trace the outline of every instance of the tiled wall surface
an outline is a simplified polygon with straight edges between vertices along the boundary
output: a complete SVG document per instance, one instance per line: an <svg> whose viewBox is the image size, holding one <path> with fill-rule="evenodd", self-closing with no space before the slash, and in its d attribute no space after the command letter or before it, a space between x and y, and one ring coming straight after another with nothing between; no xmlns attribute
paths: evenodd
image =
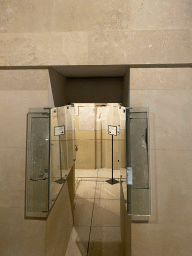
<svg viewBox="0 0 192 256"><path fill-rule="evenodd" d="M7 71L1 70L0 73L1 80L0 101L0 154L0 181L1 179L0 192L1 197L0 204L0 224L1 228L0 237L1 242L0 251L0 255L29 255L30 251L34 255L44 255L44 250L42 246L44 239L43 231L44 227L44 222L27 220L24 220L25 190L25 175L26 147L27 115L29 108L40 107L44 107L48 106L48 99L49 95L48 90L48 72L45 70L37 70Z"/></svg>
<svg viewBox="0 0 192 256"><path fill-rule="evenodd" d="M49 107L51 94L48 70L0 70L1 81L0 86L0 139L0 193L1 197L0 204L0 227L1 225L0 238L1 242L0 247L0 255L7 256L16 255L20 256L25 255L32 255L45 256L45 251L49 250L48 255L58 255L49 249L49 246L57 249L57 235L61 236L64 235L63 239L66 243L62 244L58 253L65 251L67 247L67 240L69 237L73 222L72 209L73 209L72 202L73 198L72 191L74 180L74 168L69 178L69 186L67 183L59 198L60 201L63 201L63 208L55 207L46 221L24 219L25 203L25 175L26 151L27 114L30 108L40 108ZM65 227L66 231L64 234L57 231L58 235L53 234L54 230L53 226L58 222L61 227Z"/></svg>
<svg viewBox="0 0 192 256"><path fill-rule="evenodd" d="M51 32L62 32L92 30L111 30L144 29L176 29L191 28L192 19L191 14L192 8L190 0L178 0L176 1L172 0L168 1L152 0L144 1L140 0L136 2L133 0L117 0L119 1L111 0L104 1L84 0L82 1L78 0L64 1L56 0L26 1L23 4L23 0L14 1L8 0L1 3L1 12L3 16L1 23L0 30L3 33L16 33Z"/></svg>
<svg viewBox="0 0 192 256"><path fill-rule="evenodd" d="M166 30L147 30L107 31L87 31L65 32L29 33L4 33L0 34L0 45L1 51L0 66L25 66L48 65L106 65L123 64L157 64L190 63L192 58L191 55L191 29L168 29Z"/></svg>
<svg viewBox="0 0 192 256"><path fill-rule="evenodd" d="M192 133L191 129L192 119L192 81L191 76L192 72L190 68L174 69L131 69L130 74L130 107L149 107L150 151L149 149L150 165L152 210L149 222L145 224L137 223L132 223L132 255L137 256L144 253L148 256L156 255L160 256L167 255L191 255L192 251L191 240L192 230L191 226L192 218L191 194L190 189L192 182L191 172L190 171L192 166L191 155Z"/></svg>
<svg viewBox="0 0 192 256"><path fill-rule="evenodd" d="M133 64L186 63L190 63L192 58L191 49L191 39L192 9L191 0L175 0L166 1L158 0L152 1L140 0L136 2L133 0L104 1L73 0L68 2L59 0L55 1L36 0L23 2L22 0L16 1L7 0L0 4L0 11L2 15L0 26L0 65L4 66L35 65L78 65L85 64L89 65L100 64Z"/></svg>
<svg viewBox="0 0 192 256"><path fill-rule="evenodd" d="M78 0L64 1L42 0L14 1L9 0L0 2L0 66L74 65L161 64L192 63L192 38L191 34L192 16L192 9L191 0L172 0L168 1L156 0L130 0L108 1ZM159 256L170 255L178 256L183 255L187 256L192 254L192 247L190 241L192 235L191 194L191 151L192 73L190 68L176 68L156 69L131 69L130 78L130 106L135 107L149 107L150 115L150 158L152 190L152 215L148 224L132 224L132 256L139 256L145 252L146 256L155 255ZM1 114L0 131L0 167L1 187L0 213L1 227L0 238L3 242L0 248L0 255L30 255L44 255L41 246L42 240L35 234L40 234L43 226L36 221L24 220L24 187L25 165L26 125L26 114L29 108L51 106L50 94L48 88L49 80L45 70L34 70L10 71L0 71L0 110ZM34 251L34 243L38 251Z"/></svg>
<svg viewBox="0 0 192 256"><path fill-rule="evenodd" d="M190 223L192 222L191 195L190 191L191 183L191 137L192 89L191 84L192 73L190 68L152 68L140 69L130 69L130 107L149 107L149 124L150 134L149 145L150 167L152 195L152 213L149 223L144 224L136 223L132 224L132 256L139 256L144 250L147 255L167 255L191 255L192 248L190 242L192 231ZM2 79L0 96L1 112L1 139L0 143L1 175L1 212L2 231L1 233L3 244L0 248L2 255L14 255L15 250L20 255L26 255L35 242L36 248L32 253L43 255L43 250L41 246L44 241L43 231L44 227L44 222L24 220L24 195L26 128L26 115L30 107L43 107L48 106L50 92L47 84L46 88L47 70L22 70L20 71L1 71L0 74ZM91 136L86 130L81 136ZM26 237L26 229L30 235ZM37 238L38 233L42 239Z"/></svg>
<svg viewBox="0 0 192 256"><path fill-rule="evenodd" d="M0 66L45 65L70 65L133 64L186 63L190 63L192 59L191 46L191 39L192 9L191 0L171 0L167 1L157 0L141 0L137 1L131 0L116 0L98 1L88 0L54 1L36 0L23 2L22 0L14 1L9 0L1 2L0 7L1 20L0 27Z"/></svg>

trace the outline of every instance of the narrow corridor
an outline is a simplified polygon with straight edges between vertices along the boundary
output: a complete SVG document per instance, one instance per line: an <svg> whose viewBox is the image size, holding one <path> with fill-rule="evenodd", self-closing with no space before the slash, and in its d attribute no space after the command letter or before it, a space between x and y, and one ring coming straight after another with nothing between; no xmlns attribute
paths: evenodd
<svg viewBox="0 0 192 256"><path fill-rule="evenodd" d="M121 250L120 218L120 182L112 186L105 181L111 178L111 170L99 169L97 170L76 170L76 189L75 202L74 225L68 246L65 256L117 256L122 255ZM114 177L120 178L119 171L114 171Z"/></svg>

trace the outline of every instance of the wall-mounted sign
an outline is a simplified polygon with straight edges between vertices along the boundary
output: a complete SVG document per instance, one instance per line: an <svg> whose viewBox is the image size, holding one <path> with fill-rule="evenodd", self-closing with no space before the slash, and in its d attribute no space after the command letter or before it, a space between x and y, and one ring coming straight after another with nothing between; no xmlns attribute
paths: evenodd
<svg viewBox="0 0 192 256"><path fill-rule="evenodd" d="M132 167L127 167L127 185L133 185L133 180Z"/></svg>
<svg viewBox="0 0 192 256"><path fill-rule="evenodd" d="M114 126L108 125L108 133L109 135L113 135L117 136L117 126Z"/></svg>
<svg viewBox="0 0 192 256"><path fill-rule="evenodd" d="M62 126L55 126L54 129L54 136L64 135L65 133L65 126L64 125Z"/></svg>

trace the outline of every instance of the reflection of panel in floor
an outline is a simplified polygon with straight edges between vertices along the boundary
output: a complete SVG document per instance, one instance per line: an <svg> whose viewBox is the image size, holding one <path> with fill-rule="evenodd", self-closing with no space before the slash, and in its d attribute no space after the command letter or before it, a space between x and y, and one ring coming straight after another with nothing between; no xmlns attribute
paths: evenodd
<svg viewBox="0 0 192 256"><path fill-rule="evenodd" d="M65 256L87 256L87 251L89 238L90 228L89 226L75 226L77 227L73 227L70 238L70 241L69 241L67 250Z"/></svg>
<svg viewBox="0 0 192 256"><path fill-rule="evenodd" d="M94 256L96 255L109 256L123 255L121 245L120 222L120 194L120 183L113 185L106 183L104 179L110 175L111 175L111 170L102 169L96 170L76 170L76 177L86 177L88 176L93 177L94 181L89 179L79 181L79 185L77 189L75 203L76 203L75 216L75 226L72 232L69 244L67 249L66 256ZM119 177L120 170L115 173ZM88 240L89 242L89 249L88 246Z"/></svg>
<svg viewBox="0 0 192 256"><path fill-rule="evenodd" d="M92 224L94 226L111 226L115 227L116 226L120 226L120 200L111 200L99 199L95 199Z"/></svg>
<svg viewBox="0 0 192 256"><path fill-rule="evenodd" d="M75 197L78 198L94 199L96 186L96 181L92 180L90 181L80 181L77 189Z"/></svg>
<svg viewBox="0 0 192 256"><path fill-rule="evenodd" d="M102 182L97 182L97 184L95 198L110 199L120 199L119 190L120 192L120 183L119 183L112 185L106 182L107 179L111 178L111 170L108 174L108 176L105 173L105 176L107 176ZM118 173L120 172L118 171L117 171ZM98 175L101 176L101 174ZM113 173L115 174L115 172ZM115 175L113 176L115 177Z"/></svg>
<svg viewBox="0 0 192 256"><path fill-rule="evenodd" d="M120 227L92 227L91 229L91 233L90 240L88 256L94 256L98 255L107 256L118 256L122 255L121 246L121 240L120 231Z"/></svg>
<svg viewBox="0 0 192 256"><path fill-rule="evenodd" d="M74 225L77 226L90 226L91 224L92 213L93 209L93 205L94 199L87 199L81 198L83 199L77 198L79 199L75 199L75 203L74 220Z"/></svg>

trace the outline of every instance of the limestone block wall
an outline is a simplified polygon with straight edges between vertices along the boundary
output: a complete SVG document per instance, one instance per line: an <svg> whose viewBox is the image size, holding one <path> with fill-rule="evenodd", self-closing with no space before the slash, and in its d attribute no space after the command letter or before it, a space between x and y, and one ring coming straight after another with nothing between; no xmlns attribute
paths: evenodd
<svg viewBox="0 0 192 256"><path fill-rule="evenodd" d="M73 206L74 190L75 168L74 165L46 221L44 220L37 220L25 219L25 175L26 151L27 114L30 108L41 108L53 106L52 91L50 87L50 78L48 70L38 69L40 70L31 69L33 70L0 70L0 149L0 194L1 198L0 203L0 224L1 228L0 235L0 255L7 256L16 255L20 256L25 255L37 256L54 255L63 255L67 247L68 241L73 223L73 216L74 204Z"/></svg>
<svg viewBox="0 0 192 256"><path fill-rule="evenodd" d="M0 65L3 66L59 65L128 64L191 63L191 37L192 11L191 0L171 0L167 1L157 0L141 0L137 1L131 0L114 0L100 1L86 0L82 1L78 0L69 1L51 0L30 0L23 2L22 0L14 1L3 1L0 5L1 16L0 31Z"/></svg>
<svg viewBox="0 0 192 256"><path fill-rule="evenodd" d="M36 32L40 33L50 31L59 32L101 30L126 30L130 29L134 30L149 29L172 29L191 28L192 17L191 16L191 0L171 0L167 1L155 0L139 0L136 2L133 0L108 0L104 2L102 1L87 0L79 1L81 0L65 1L41 0L25 1L24 4L22 0L14 1L8 0L1 3L1 13L3 16L1 20L1 25L0 29L2 33L32 33Z"/></svg>
<svg viewBox="0 0 192 256"><path fill-rule="evenodd" d="M0 193L1 197L0 204L0 227L1 225L0 238L1 242L0 249L0 255L44 255L43 248L44 238L43 233L44 223L35 219L34 221L24 219L25 197L25 174L26 152L27 115L29 108L42 107L48 107L49 101L49 89L48 70L15 70L11 71L5 70L0 70L0 184Z"/></svg>
<svg viewBox="0 0 192 256"><path fill-rule="evenodd" d="M191 63L191 29L168 29L166 30L149 30L107 31L64 32L34 33L4 33L0 34L0 45L1 51L0 66L31 66L54 65L87 65L140 64L158 64Z"/></svg>
<svg viewBox="0 0 192 256"><path fill-rule="evenodd" d="M192 53L191 49L192 41L191 31L192 19L192 7L191 0L117 0L96 1L90 0L73 0L69 1L51 0L38 0L17 1L7 0L0 3L0 67L5 68L28 66L77 65L138 65L179 64L192 63ZM187 256L192 254L192 247L190 241L192 234L192 219L190 191L191 187L191 101L191 85L192 77L190 68L145 68L141 69L130 69L130 105L134 107L149 107L150 115L150 161L152 196L152 215L148 224L132 223L132 256L138 256L144 253L149 256L157 255L183 255ZM28 71L24 70L17 71L8 70L0 72L0 102L1 120L0 124L1 176L4 183L0 186L1 198L0 220L1 226L0 239L2 243L0 254L5 255L32 255L38 255L33 247L34 242L41 251L39 255L43 255L41 244L41 234L43 227L36 221L23 220L25 149L26 120L25 116L29 107L38 107L51 106L46 85L47 76L41 72L42 81L35 70ZM62 85L63 78L56 74L57 79L52 82L60 81ZM128 104L128 100L125 96L125 103Z"/></svg>
<svg viewBox="0 0 192 256"><path fill-rule="evenodd" d="M137 256L142 254L150 256L155 255L182 255L189 256L192 252L192 248L190 238L192 234L192 230L191 226L192 220L192 208L190 202L192 200L190 190L192 182L191 169L192 165L191 156L192 134L191 128L192 120L192 72L190 68L155 68L147 69L130 69L130 107L149 107L149 127L150 131L149 146L150 171L151 189L151 216L148 223L132 223L132 256Z"/></svg>

